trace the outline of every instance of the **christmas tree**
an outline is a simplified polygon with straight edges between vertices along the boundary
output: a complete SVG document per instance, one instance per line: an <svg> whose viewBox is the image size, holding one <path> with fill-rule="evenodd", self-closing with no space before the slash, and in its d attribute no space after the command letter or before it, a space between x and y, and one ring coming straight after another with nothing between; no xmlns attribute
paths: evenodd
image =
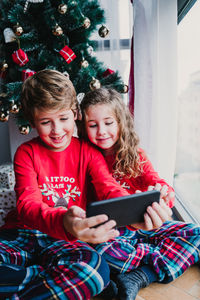
<svg viewBox="0 0 200 300"><path fill-rule="evenodd" d="M20 107L20 95L23 82L27 77L31 76L36 72L43 69L55 69L63 73L70 78L74 85L77 93L78 100L80 100L87 91L98 88L102 86L115 88L119 92L123 93L127 92L127 87L123 82L117 71L113 71L97 60L94 53L95 49L95 42L90 39L93 32L98 31L100 37L104 38L109 34L109 29L104 25L105 21L104 12L97 0L1 0L0 5L0 112L0 121L7 121L10 114L15 114L20 133L27 134L30 129L28 122L24 119Z"/></svg>

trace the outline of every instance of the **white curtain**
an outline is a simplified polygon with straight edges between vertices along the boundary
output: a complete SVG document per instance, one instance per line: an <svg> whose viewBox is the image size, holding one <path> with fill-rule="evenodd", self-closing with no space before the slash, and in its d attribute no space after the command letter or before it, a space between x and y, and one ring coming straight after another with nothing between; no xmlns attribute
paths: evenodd
<svg viewBox="0 0 200 300"><path fill-rule="evenodd" d="M141 142L141 147L145 150L151 161L161 177L171 184L173 183L173 179L175 164L176 151L177 113L177 93L176 91L177 83L177 4L175 0L133 0L134 24L134 81L135 89L134 106L135 126Z"/></svg>
<svg viewBox="0 0 200 300"><path fill-rule="evenodd" d="M120 39L131 39L132 31L132 7L130 0L98 0L105 13L105 17L106 21L105 23L109 30L108 36L104 39L100 38L97 32L94 33L93 38L103 43L105 40L109 40L110 45L108 49L103 48L95 53L99 60L103 62L105 66L115 71L119 71L120 76L122 76L124 83L128 84L129 71L130 63L130 53L129 49L122 49L120 45Z"/></svg>

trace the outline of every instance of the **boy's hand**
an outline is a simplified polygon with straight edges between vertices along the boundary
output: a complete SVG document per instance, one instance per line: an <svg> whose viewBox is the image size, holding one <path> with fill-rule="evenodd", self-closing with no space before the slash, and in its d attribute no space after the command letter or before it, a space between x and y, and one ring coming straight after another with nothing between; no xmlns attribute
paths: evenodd
<svg viewBox="0 0 200 300"><path fill-rule="evenodd" d="M78 239L85 242L96 244L104 242L116 237L119 235L119 231L113 228L116 226L116 222L113 220L106 222L109 218L105 215L100 215L88 218L86 218L85 211L81 208L77 206L71 206L65 214L63 220L63 224L66 231L70 233ZM98 225L104 222L106 224ZM99 225L96 229L93 227Z"/></svg>

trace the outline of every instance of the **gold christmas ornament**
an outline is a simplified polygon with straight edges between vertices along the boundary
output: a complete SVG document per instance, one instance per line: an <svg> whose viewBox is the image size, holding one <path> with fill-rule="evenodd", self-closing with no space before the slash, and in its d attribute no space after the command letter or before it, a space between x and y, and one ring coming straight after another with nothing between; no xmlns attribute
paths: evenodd
<svg viewBox="0 0 200 300"><path fill-rule="evenodd" d="M108 35L109 31L109 29L104 25L103 25L99 28L98 32L100 37L104 38Z"/></svg>
<svg viewBox="0 0 200 300"><path fill-rule="evenodd" d="M8 68L8 64L5 62L3 62L0 66L0 70L3 72L5 72Z"/></svg>
<svg viewBox="0 0 200 300"><path fill-rule="evenodd" d="M58 12L61 14L65 14L66 13L68 8L66 4L60 4L58 7Z"/></svg>
<svg viewBox="0 0 200 300"><path fill-rule="evenodd" d="M81 64L81 68L87 68L89 65L88 61L84 59L83 59L80 64Z"/></svg>
<svg viewBox="0 0 200 300"><path fill-rule="evenodd" d="M5 122L8 121L9 117L9 111L5 111L3 109L0 113L0 120L1 122Z"/></svg>
<svg viewBox="0 0 200 300"><path fill-rule="evenodd" d="M63 31L61 27L57 24L56 25L52 30L53 35L58 36L62 35L63 33Z"/></svg>
<svg viewBox="0 0 200 300"><path fill-rule="evenodd" d="M9 111L11 112L9 113L17 114L19 112L19 108L17 104L15 103L11 103Z"/></svg>
<svg viewBox="0 0 200 300"><path fill-rule="evenodd" d="M87 29L90 27L91 23L90 19L86 17L85 17L83 22L83 26L86 30Z"/></svg>
<svg viewBox="0 0 200 300"><path fill-rule="evenodd" d="M124 85L123 89L123 93L128 93L129 89L128 85Z"/></svg>
<svg viewBox="0 0 200 300"><path fill-rule="evenodd" d="M100 88L101 86L101 84L99 80L93 77L92 81L90 82L89 86L92 91Z"/></svg>
<svg viewBox="0 0 200 300"><path fill-rule="evenodd" d="M20 36L22 35L23 31L22 25L21 27L18 23L14 26L13 27L13 28L15 35Z"/></svg>
<svg viewBox="0 0 200 300"><path fill-rule="evenodd" d="M30 126L28 125L21 125L20 127L19 125L19 130L21 134L25 135L29 134L30 130Z"/></svg>

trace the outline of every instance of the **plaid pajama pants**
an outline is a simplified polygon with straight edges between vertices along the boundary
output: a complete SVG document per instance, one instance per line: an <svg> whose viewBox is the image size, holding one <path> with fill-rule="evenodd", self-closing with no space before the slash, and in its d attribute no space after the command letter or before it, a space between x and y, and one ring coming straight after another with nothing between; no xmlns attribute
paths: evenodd
<svg viewBox="0 0 200 300"><path fill-rule="evenodd" d="M84 242L78 241L72 243L61 240L57 240L36 230L30 230L18 229L16 230L5 230L0 232L0 299L25 300L41 300L45 299L52 300L64 299L75 300L81 299L86 300L99 293L108 285L110 273L108 265L105 261L91 246Z"/></svg>
<svg viewBox="0 0 200 300"><path fill-rule="evenodd" d="M121 273L128 272L140 266L145 265L150 265L157 274L159 282L167 283L173 280L182 274L189 267L199 261L200 257L200 227L197 225L174 221L166 222L158 229L150 231L145 231L141 230L133 231L125 227L119 229L120 233L120 236L111 241L96 245L95 248L106 260L110 267L111 273Z"/></svg>

